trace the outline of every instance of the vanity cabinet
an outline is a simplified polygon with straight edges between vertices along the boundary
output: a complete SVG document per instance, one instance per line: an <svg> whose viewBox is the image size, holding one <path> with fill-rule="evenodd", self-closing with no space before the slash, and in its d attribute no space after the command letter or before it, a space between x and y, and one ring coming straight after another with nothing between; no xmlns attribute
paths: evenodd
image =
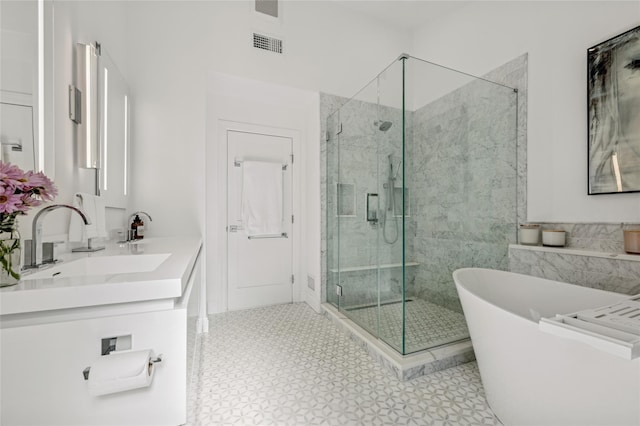
<svg viewBox="0 0 640 426"><path fill-rule="evenodd" d="M186 423L186 309L171 309L135 314L107 315L100 317L14 327L1 329L2 414L0 423L4 425L110 425L124 424L147 425L177 425ZM101 396L90 396L87 382L84 378L83 370L94 363L101 355L103 338L131 335L131 350L153 349L156 354L162 354L162 361L153 366L156 370L150 387Z"/></svg>
<svg viewBox="0 0 640 426"><path fill-rule="evenodd" d="M201 286L200 261L201 241L197 239L153 239L139 244L108 246L106 250L92 254L73 254L59 265L38 273L37 278L25 279L14 287L0 289L0 425L181 425L187 422L187 327L191 294ZM117 351L133 351L152 350L156 356L162 355L161 361L153 364L154 372L150 386L99 396L92 395L83 373L105 354L110 345ZM136 256L160 256L166 260L150 270L139 272L73 275L73 261L87 261L81 257L103 257L100 262L114 262L113 271L126 269L119 262L136 262ZM112 338L120 338L115 346Z"/></svg>

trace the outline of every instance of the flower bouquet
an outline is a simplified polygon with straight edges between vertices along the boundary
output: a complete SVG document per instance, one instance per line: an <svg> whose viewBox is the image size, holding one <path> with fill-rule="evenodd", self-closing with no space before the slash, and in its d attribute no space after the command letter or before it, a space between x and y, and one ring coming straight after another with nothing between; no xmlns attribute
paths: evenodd
<svg viewBox="0 0 640 426"><path fill-rule="evenodd" d="M47 201L51 201L58 193L52 181L41 172L23 171L18 167L9 163L0 162L0 287L17 284L20 279L20 267L21 251L20 238L17 227L17 216L26 214L29 209L36 207Z"/></svg>

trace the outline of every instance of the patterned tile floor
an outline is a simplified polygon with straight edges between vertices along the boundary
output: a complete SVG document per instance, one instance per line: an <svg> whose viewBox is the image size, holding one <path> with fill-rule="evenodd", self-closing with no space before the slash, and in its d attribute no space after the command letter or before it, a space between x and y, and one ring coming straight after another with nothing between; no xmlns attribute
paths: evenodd
<svg viewBox="0 0 640 426"><path fill-rule="evenodd" d="M453 342L469 337L465 319L462 314L420 299L406 301L405 344L406 354ZM379 337L400 352L402 347L402 304L399 302L386 304L380 307L380 324ZM378 308L374 307L347 309L347 315L360 326L376 334L378 315Z"/></svg>
<svg viewBox="0 0 640 426"><path fill-rule="evenodd" d="M195 339L199 354L189 402L189 421L191 425L492 425L500 424L487 405L476 364L469 363L406 382L399 381L371 358L327 319L304 304L290 304L210 315L210 332Z"/></svg>

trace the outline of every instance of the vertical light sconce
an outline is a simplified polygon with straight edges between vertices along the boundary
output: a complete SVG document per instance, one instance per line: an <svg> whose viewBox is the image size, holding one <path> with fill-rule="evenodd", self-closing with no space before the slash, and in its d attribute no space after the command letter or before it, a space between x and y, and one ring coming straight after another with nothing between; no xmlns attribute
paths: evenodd
<svg viewBox="0 0 640 426"><path fill-rule="evenodd" d="M95 46L88 44L76 43L76 87L81 93L80 97L81 101L79 107L76 102L75 108L79 110L79 114L81 118L77 124L77 150L79 167L86 168L99 168L99 130L97 101L98 95L98 67L99 44Z"/></svg>

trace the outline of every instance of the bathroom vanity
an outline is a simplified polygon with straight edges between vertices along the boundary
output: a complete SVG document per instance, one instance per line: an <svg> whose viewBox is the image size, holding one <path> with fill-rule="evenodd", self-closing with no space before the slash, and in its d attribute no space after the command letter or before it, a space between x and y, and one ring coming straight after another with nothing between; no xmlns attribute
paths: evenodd
<svg viewBox="0 0 640 426"><path fill-rule="evenodd" d="M18 285L0 290L1 395L0 424L23 425L62 424L66 425L125 424L148 425L177 425L186 423L187 361L187 309L192 290L199 287L199 268L201 240L195 239L154 239L125 244L112 244L99 253L66 255L61 263L25 276ZM109 352L152 350L163 359L154 365L155 371L150 386L92 397L83 371Z"/></svg>

